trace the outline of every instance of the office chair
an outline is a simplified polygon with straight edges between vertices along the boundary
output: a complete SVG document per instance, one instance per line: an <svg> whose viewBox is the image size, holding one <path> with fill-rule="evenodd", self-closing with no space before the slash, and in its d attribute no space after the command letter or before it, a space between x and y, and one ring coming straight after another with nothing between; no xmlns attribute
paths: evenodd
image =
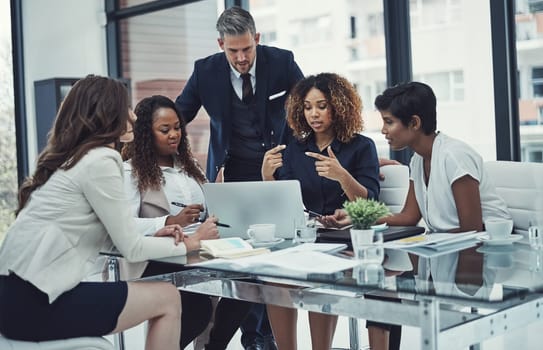
<svg viewBox="0 0 543 350"><path fill-rule="evenodd" d="M513 254L513 264L521 266L526 265L533 266L539 257L535 251L529 246L528 230L530 226L539 226L539 231L543 231L543 163L496 161L485 162L486 173L494 183L497 192L504 200L513 220L513 232L524 236ZM521 271L514 274L507 273L508 270L497 270L497 276L502 282L510 285L529 286L531 280L530 271Z"/></svg>
<svg viewBox="0 0 543 350"><path fill-rule="evenodd" d="M87 337L75 338L60 340L37 342L30 342L13 340L5 338L0 334L0 349L5 350L114 350L113 345L105 339L101 337Z"/></svg>
<svg viewBox="0 0 543 350"><path fill-rule="evenodd" d="M380 183L380 191L379 200L387 205L392 214L397 213L401 211L405 203L409 187L409 168L405 165L388 165L380 167L380 172L385 178ZM349 326L350 350L360 350L359 331L359 323L357 318L351 317L349 319ZM393 252L393 254L407 254L403 252ZM391 254L391 252L386 253Z"/></svg>
<svg viewBox="0 0 543 350"><path fill-rule="evenodd" d="M528 234L528 228L532 225L536 225L543 226L543 163L500 161L487 161L484 166L487 174L495 185L497 192L504 200L513 219L514 225L513 229L514 233L523 235L523 241L527 242Z"/></svg>

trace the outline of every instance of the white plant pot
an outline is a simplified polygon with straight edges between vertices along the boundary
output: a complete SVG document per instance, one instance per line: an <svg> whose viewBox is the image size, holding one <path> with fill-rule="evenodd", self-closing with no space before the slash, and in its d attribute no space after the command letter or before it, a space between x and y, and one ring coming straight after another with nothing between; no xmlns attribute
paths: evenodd
<svg viewBox="0 0 543 350"><path fill-rule="evenodd" d="M374 230L372 229L355 229L351 228L350 230L351 240L353 244L353 246L355 245L359 245L364 244L368 245L373 243Z"/></svg>
<svg viewBox="0 0 543 350"><path fill-rule="evenodd" d="M356 258L360 260L362 264L381 264L384 257L384 252L382 235L383 234L372 229L351 229L350 232L353 249Z"/></svg>

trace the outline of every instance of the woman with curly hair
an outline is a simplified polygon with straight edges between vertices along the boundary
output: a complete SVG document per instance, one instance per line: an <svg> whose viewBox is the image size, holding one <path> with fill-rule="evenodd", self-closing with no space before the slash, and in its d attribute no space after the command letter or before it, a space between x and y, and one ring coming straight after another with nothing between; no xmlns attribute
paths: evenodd
<svg viewBox="0 0 543 350"><path fill-rule="evenodd" d="M344 78L334 73L323 73L305 78L294 87L286 103L288 123L296 139L287 146L280 145L266 152L262 167L262 176L264 180L284 179L298 179L301 184L303 200L307 209L325 215L334 213L335 208L340 208L345 200L352 200L359 197L377 199L379 192L379 164L375 144L371 139L359 134L363 129L363 122L361 114L362 102L354 87Z"/></svg>
<svg viewBox="0 0 543 350"><path fill-rule="evenodd" d="M183 242L187 245L187 251L197 250L200 246L200 240L218 238L218 231L216 227L216 218L209 218L201 224L197 221L204 216L204 198L201 185L206 181L203 171L192 154L188 140L184 121L178 112L173 101L164 96L157 95L142 99L135 108L136 120L134 124L134 141L125 147L125 155L130 159L125 162L125 187L132 204L132 211L138 224L140 232L147 234L159 227L175 223L181 225L186 231L193 230L193 234L185 235ZM235 299L221 299L216 307L214 323L205 349L225 349L248 311L250 304ZM187 292L181 292L182 314L180 348L184 348L207 327L213 311L211 297ZM179 265L155 262L148 263L143 273L143 277L179 271Z"/></svg>
<svg viewBox="0 0 543 350"><path fill-rule="evenodd" d="M287 146L280 145L272 149L265 154L262 166L262 179L267 180L296 179L300 181L304 204L308 210L326 215L333 214L336 208L340 208L345 200L353 200L359 197L377 199L379 194L379 164L375 144L371 139L359 134L363 129L363 122L361 114L362 102L354 87L344 78L334 73L322 73L302 79L292 90L286 104L287 114L287 121L296 139ZM267 308L274 335L280 349L297 349L296 328L297 310L269 305ZM313 349L330 349L337 321L337 316L310 312L309 316L312 344Z"/></svg>

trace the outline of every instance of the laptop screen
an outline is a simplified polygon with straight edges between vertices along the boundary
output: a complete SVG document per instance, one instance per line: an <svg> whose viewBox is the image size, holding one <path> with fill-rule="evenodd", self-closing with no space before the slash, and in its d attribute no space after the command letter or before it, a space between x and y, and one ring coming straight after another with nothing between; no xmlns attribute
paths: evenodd
<svg viewBox="0 0 543 350"><path fill-rule="evenodd" d="M250 225L271 223L276 224L276 237L287 238L293 238L295 225L296 222L305 222L300 183L296 180L283 180L279 181L236 182L218 183L204 183L203 188L208 213L217 217L221 223L230 225L230 228L218 227L221 237L235 237L248 238L247 230Z"/></svg>

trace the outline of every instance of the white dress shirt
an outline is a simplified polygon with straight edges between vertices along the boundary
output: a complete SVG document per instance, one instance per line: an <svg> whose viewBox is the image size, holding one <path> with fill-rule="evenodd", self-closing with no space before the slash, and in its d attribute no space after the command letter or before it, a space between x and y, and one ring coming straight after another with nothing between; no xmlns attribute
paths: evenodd
<svg viewBox="0 0 543 350"><path fill-rule="evenodd" d="M243 94L242 88L243 84L243 80L240 73L230 64L230 77L232 85L237 96L242 100ZM251 82L253 90L253 95L256 90L256 56L254 62L248 73L250 74Z"/></svg>
<svg viewBox="0 0 543 350"><path fill-rule="evenodd" d="M428 186L424 179L424 162L422 157L415 153L410 162L411 180L413 181L416 199L423 218L430 231L435 232L446 232L460 226L456 205L452 190L453 183L460 178L467 175L479 182L479 188L483 221L492 218L511 218L503 199L497 195L494 185L485 172L481 156L469 146L463 142L450 137L440 132L434 140L432 148L431 171ZM427 259L419 259L419 280L428 280L432 276L436 290L440 293L451 295L461 295L460 291L454 283L458 258L458 252ZM485 282L491 278L485 270ZM485 292L486 285L480 292Z"/></svg>
<svg viewBox="0 0 543 350"><path fill-rule="evenodd" d="M434 232L446 232L459 226L459 220L452 190L453 183L460 178L467 175L479 182L479 188L482 211L483 222L490 218L511 218L503 199L497 195L493 182L485 173L481 156L469 146L463 142L452 138L440 132L435 138L432 149L431 172L428 185L424 182L424 166L422 157L414 153L410 164L411 176L419 209L429 229Z"/></svg>
<svg viewBox="0 0 543 350"><path fill-rule="evenodd" d="M162 189L168 201L170 208L170 215L176 215L184 208L170 204L174 201L188 205L193 204L201 204L205 207L203 191L200 184L176 165L173 167L161 167L165 182L162 187ZM159 229L164 226L167 216L152 218L139 218L140 207L141 203L141 196L137 186L137 181L132 175L132 168L130 160L124 163L125 190L130 201L130 209L132 214L136 219L139 234L152 235ZM205 217L205 213L202 213L201 218Z"/></svg>

